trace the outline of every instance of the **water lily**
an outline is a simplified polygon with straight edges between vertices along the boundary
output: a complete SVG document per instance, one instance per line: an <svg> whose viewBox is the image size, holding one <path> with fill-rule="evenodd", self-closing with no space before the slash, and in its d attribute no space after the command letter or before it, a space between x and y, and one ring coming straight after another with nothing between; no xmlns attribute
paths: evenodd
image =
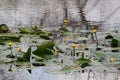
<svg viewBox="0 0 120 80"><path fill-rule="evenodd" d="M65 19L64 22L65 23L67 23L69 21Z"/></svg>
<svg viewBox="0 0 120 80"><path fill-rule="evenodd" d="M110 62L114 62L115 61L113 57L111 57L110 60Z"/></svg>
<svg viewBox="0 0 120 80"><path fill-rule="evenodd" d="M17 50L20 51L21 51L21 47L18 47Z"/></svg>
<svg viewBox="0 0 120 80"><path fill-rule="evenodd" d="M98 42L97 33L96 35L97 30L95 29L91 31L95 34L96 41L97 42L96 45L97 43L97 47L99 43Z"/></svg>
<svg viewBox="0 0 120 80"><path fill-rule="evenodd" d="M76 47L76 43L75 45L74 43L70 46L75 47Z"/></svg>
<svg viewBox="0 0 120 80"><path fill-rule="evenodd" d="M70 45L73 47L72 55L75 55L75 50L76 44L73 43L73 44Z"/></svg>
<svg viewBox="0 0 120 80"><path fill-rule="evenodd" d="M98 31L95 29L91 31L94 33L96 33Z"/></svg>
<svg viewBox="0 0 120 80"><path fill-rule="evenodd" d="M8 46L12 46L13 44L13 42L8 42Z"/></svg>
<svg viewBox="0 0 120 80"><path fill-rule="evenodd" d="M15 58L14 57L12 49L13 42L8 42L8 46L10 46L11 53L10 56L11 58Z"/></svg>

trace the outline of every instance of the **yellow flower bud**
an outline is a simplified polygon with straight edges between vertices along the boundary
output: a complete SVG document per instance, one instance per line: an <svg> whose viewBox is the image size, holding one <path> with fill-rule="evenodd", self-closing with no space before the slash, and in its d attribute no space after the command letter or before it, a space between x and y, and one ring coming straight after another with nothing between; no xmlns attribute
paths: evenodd
<svg viewBox="0 0 120 80"><path fill-rule="evenodd" d="M98 31L95 29L91 31L94 33L96 33Z"/></svg>
<svg viewBox="0 0 120 80"><path fill-rule="evenodd" d="M12 46L13 44L13 42L8 42L8 46Z"/></svg>
<svg viewBox="0 0 120 80"><path fill-rule="evenodd" d="M75 45L74 43L70 46L75 47L76 47L76 43Z"/></svg>
<svg viewBox="0 0 120 80"><path fill-rule="evenodd" d="M64 23L67 23L69 21L65 20L64 19Z"/></svg>
<svg viewBox="0 0 120 80"><path fill-rule="evenodd" d="M114 58L111 57L110 60L110 62L114 62Z"/></svg>
<svg viewBox="0 0 120 80"><path fill-rule="evenodd" d="M21 51L21 48L19 47L16 49L19 51Z"/></svg>

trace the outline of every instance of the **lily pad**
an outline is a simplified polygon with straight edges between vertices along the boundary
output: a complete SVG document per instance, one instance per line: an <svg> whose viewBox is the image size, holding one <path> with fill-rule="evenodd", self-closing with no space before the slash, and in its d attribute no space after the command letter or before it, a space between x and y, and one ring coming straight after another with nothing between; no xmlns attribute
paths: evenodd
<svg viewBox="0 0 120 80"><path fill-rule="evenodd" d="M27 34L32 32L28 29L23 27L17 29L20 30L21 33L24 33Z"/></svg>
<svg viewBox="0 0 120 80"><path fill-rule="evenodd" d="M17 61L22 62L30 61L31 51L31 47L30 47L25 54L24 52L22 57L17 57Z"/></svg>
<svg viewBox="0 0 120 80"><path fill-rule="evenodd" d="M54 44L54 41L49 41L47 42L46 42L38 46L36 50L34 51L33 52L34 55L44 58L48 57L49 55L53 55L53 52L52 52Z"/></svg>

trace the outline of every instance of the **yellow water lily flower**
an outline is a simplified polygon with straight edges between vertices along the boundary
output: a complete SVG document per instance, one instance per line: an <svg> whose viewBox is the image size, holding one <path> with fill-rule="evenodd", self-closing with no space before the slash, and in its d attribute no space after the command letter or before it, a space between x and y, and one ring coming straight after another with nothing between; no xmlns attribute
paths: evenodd
<svg viewBox="0 0 120 80"><path fill-rule="evenodd" d="M115 61L114 58L111 57L110 60L110 62L114 62Z"/></svg>
<svg viewBox="0 0 120 80"><path fill-rule="evenodd" d="M8 42L8 46L12 46L13 44L13 42Z"/></svg>
<svg viewBox="0 0 120 80"><path fill-rule="evenodd" d="M21 51L21 48L19 47L16 49L19 51Z"/></svg>
<svg viewBox="0 0 120 80"><path fill-rule="evenodd" d="M70 46L75 47L76 47L76 43L75 45L74 43Z"/></svg>
<svg viewBox="0 0 120 80"><path fill-rule="evenodd" d="M91 31L94 33L96 33L98 31L95 29Z"/></svg>
<svg viewBox="0 0 120 80"><path fill-rule="evenodd" d="M64 22L65 23L67 23L69 21L65 19Z"/></svg>

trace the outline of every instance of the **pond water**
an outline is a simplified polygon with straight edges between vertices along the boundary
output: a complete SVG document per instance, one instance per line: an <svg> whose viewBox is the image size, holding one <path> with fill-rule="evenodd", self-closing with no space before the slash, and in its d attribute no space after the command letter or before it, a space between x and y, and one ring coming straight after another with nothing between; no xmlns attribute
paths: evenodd
<svg viewBox="0 0 120 80"><path fill-rule="evenodd" d="M114 55L111 55L115 53L111 52L111 48L104 46L99 46L103 48L103 49L99 51L96 51L96 46L95 42L91 41L92 42L83 44L81 41L85 39L85 40L89 41L90 40L88 36L88 38L78 36L78 34L77 33L77 37L73 39L72 37L73 37L72 35L62 38L62 42L56 42L60 47L61 49L65 51L65 54L63 54L59 53L59 57L57 58L52 59L46 62L45 62L47 66L42 66L36 67L32 65L31 66L32 62L27 62L19 63L14 60L13 61L15 62L11 63L10 62L12 59L6 57L6 55L11 54L11 49L10 51L9 47L6 42L4 46L2 45L0 45L0 80L120 80L120 72L116 66L115 64L116 64L115 62L111 63L109 62L109 58L112 57L116 58L114 59L119 59L119 56L116 56L120 53L119 52ZM41 44L42 43L47 41L42 39L41 39L37 36L24 35L20 40L20 42L13 42L12 49L13 50L13 54L18 55L22 55L22 54L18 52L17 48L20 47L22 48L22 51L26 52L29 47L32 46L32 50L35 50L37 45ZM71 44L76 39L79 43L76 47L76 52L84 52L88 57L92 59L91 66L86 67L82 69L81 67L75 64L73 59L76 59L81 57L81 55L80 55L77 57L70 56L70 53L72 49ZM99 62L98 60L94 60L94 57L96 58L100 58L101 56L105 56L106 58L107 59L103 62ZM100 34L100 33L97 35L101 35L102 41L105 39L103 39L105 35L106 34ZM12 72L8 71L12 65ZM86 47L90 49L87 51L84 49L82 48L86 48ZM60 61L61 61L62 58L64 61L63 65ZM100 53L95 56L93 55L96 55L93 53ZM101 53L105 55L103 55L99 54ZM20 65L21 66L16 66L16 65ZM30 72L31 69L31 74ZM89 71L92 70L91 72Z"/></svg>

